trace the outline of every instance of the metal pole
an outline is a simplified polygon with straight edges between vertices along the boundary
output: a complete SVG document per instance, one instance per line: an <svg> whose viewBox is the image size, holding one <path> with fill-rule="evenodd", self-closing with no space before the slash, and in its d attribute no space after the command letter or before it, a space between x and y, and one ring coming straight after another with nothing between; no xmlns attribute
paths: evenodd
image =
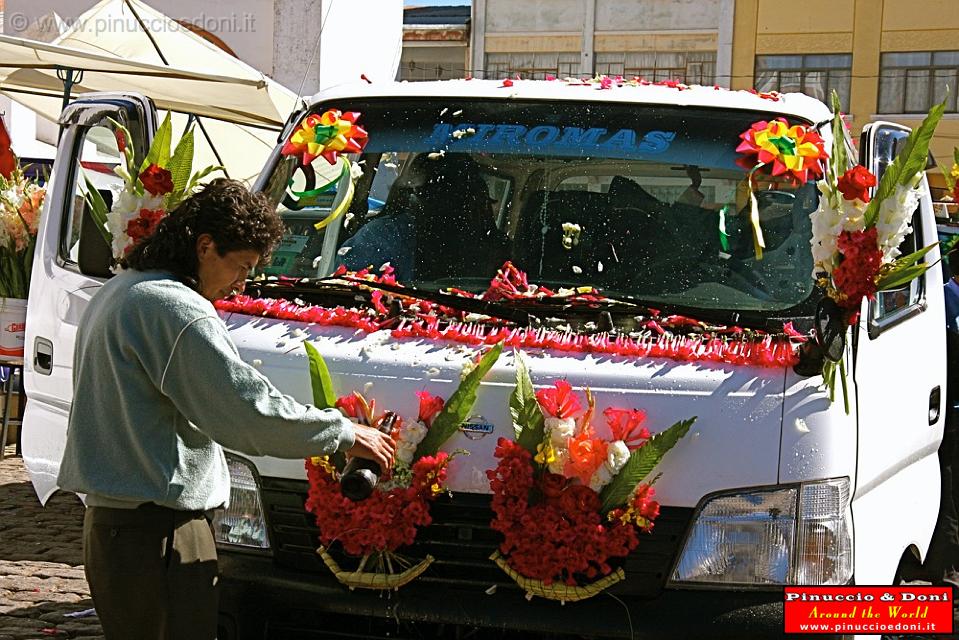
<svg viewBox="0 0 959 640"><path fill-rule="evenodd" d="M72 93L72 89L75 84L82 82L83 75L83 71L78 71L72 68L56 67L56 73L58 78L63 83L64 89L61 108L61 112L66 108L70 101Z"/></svg>

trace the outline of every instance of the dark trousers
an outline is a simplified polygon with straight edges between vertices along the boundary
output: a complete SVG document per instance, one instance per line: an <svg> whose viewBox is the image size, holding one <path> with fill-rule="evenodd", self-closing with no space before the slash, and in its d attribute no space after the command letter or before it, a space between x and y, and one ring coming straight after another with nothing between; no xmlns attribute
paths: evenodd
<svg viewBox="0 0 959 640"><path fill-rule="evenodd" d="M177 511L150 504L134 509L87 508L85 515L83 536L85 571L95 606L107 640L214 640L216 636L217 606L217 554L209 523L202 512Z"/></svg>

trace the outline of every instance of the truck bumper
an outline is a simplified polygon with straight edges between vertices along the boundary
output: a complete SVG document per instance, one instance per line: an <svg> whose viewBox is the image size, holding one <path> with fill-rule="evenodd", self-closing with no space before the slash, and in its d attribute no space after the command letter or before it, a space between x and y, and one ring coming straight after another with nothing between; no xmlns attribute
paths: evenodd
<svg viewBox="0 0 959 640"><path fill-rule="evenodd" d="M384 594L361 590L349 591L331 577L277 568L270 557L220 552L220 640L246 640L283 637L312 638L370 638L439 637L423 633L427 627L450 630L455 627L484 629L479 638L505 638L528 637L537 634L619 638L750 638L783 637L782 592L738 592L711 590L667 590L654 599L628 601L604 595L566 606L537 598L527 602L519 591L503 589L490 595L473 587L460 589L419 588L415 582L396 592Z"/></svg>

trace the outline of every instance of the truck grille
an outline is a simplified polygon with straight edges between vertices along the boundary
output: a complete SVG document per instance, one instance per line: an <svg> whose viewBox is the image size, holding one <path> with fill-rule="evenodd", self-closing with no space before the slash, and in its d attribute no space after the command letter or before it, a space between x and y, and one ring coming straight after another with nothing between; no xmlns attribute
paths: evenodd
<svg viewBox="0 0 959 640"><path fill-rule="evenodd" d="M489 495L463 493L453 497L441 496L431 505L432 525L420 530L415 544L404 554L419 559L430 553L436 560L417 581L450 588L512 588L519 589L489 558L501 540L500 535L487 526L492 518ZM274 478L262 478L262 494L275 561L278 565L291 570L330 575L317 554L318 532L312 515L304 509L308 486L307 482ZM626 559L624 567L627 579L609 589L613 594L653 598L662 590L692 517L693 509L664 506L651 534L641 534L639 547Z"/></svg>

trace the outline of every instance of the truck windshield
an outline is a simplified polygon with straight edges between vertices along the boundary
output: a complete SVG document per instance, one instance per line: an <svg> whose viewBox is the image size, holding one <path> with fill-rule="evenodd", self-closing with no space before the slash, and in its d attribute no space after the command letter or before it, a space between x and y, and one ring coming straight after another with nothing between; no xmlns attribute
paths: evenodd
<svg viewBox="0 0 959 640"><path fill-rule="evenodd" d="M335 189L316 193L341 170L320 157L304 167L299 158L281 157L266 184L289 230L266 273L296 277L323 277L342 265L353 271L390 263L401 283L429 289L457 288L478 291L485 289L498 267L508 260L528 274L529 282L549 286L596 286L611 295L629 296L649 302L713 309L784 311L805 302L813 290L809 215L817 206L818 193L813 183L800 186L757 172L756 192L766 248L762 260L756 258L750 222L746 169L737 164L739 133L771 114L743 111L587 102L420 100L393 99L320 105L318 113L330 108L362 113L359 123L369 132L368 145L354 163L361 171L350 210L318 232L313 225L329 216L338 197Z"/></svg>

